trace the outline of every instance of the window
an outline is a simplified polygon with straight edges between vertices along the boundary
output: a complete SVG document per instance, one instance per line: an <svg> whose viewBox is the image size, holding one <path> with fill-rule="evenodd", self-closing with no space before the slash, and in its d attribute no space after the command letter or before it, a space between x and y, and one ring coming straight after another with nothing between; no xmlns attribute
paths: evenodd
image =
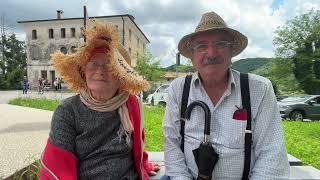
<svg viewBox="0 0 320 180"><path fill-rule="evenodd" d="M65 47L61 47L60 50L60 52L64 53L62 54L67 54L67 48Z"/></svg>
<svg viewBox="0 0 320 180"><path fill-rule="evenodd" d="M45 70L41 70L41 79L42 77L45 81L47 78L47 71Z"/></svg>
<svg viewBox="0 0 320 180"><path fill-rule="evenodd" d="M314 100L316 104L320 104L320 97L316 97L318 98L314 98Z"/></svg>
<svg viewBox="0 0 320 180"><path fill-rule="evenodd" d="M162 85L161 88L160 86L156 92L160 93L164 93L168 92L168 89L169 85Z"/></svg>
<svg viewBox="0 0 320 180"><path fill-rule="evenodd" d="M132 33L130 28L129 31L129 39L131 42Z"/></svg>
<svg viewBox="0 0 320 180"><path fill-rule="evenodd" d="M35 45L31 45L30 54L32 60L38 60L42 59L42 56L40 47Z"/></svg>
<svg viewBox="0 0 320 180"><path fill-rule="evenodd" d="M76 34L75 29L76 28L72 28L70 29L71 33L71 37L75 37L75 32Z"/></svg>
<svg viewBox="0 0 320 180"><path fill-rule="evenodd" d="M61 28L61 38L65 38L66 37L65 28Z"/></svg>
<svg viewBox="0 0 320 180"><path fill-rule="evenodd" d="M131 48L129 48L129 54L131 57Z"/></svg>
<svg viewBox="0 0 320 180"><path fill-rule="evenodd" d="M33 40L37 39L37 31L36 30L32 30L32 38Z"/></svg>
<svg viewBox="0 0 320 180"><path fill-rule="evenodd" d="M50 55L56 51L56 47L54 43L51 44L50 43L46 51L45 58L49 60L50 58L51 60L51 56Z"/></svg>
<svg viewBox="0 0 320 180"><path fill-rule="evenodd" d="M139 57L139 53L137 51L136 53L137 59Z"/></svg>
<svg viewBox="0 0 320 180"><path fill-rule="evenodd" d="M53 29L49 29L49 39L53 39L54 37L54 30Z"/></svg>
<svg viewBox="0 0 320 180"><path fill-rule="evenodd" d="M118 31L118 25L115 25L115 26Z"/></svg>
<svg viewBox="0 0 320 180"><path fill-rule="evenodd" d="M137 36L137 47L139 47L139 38Z"/></svg>

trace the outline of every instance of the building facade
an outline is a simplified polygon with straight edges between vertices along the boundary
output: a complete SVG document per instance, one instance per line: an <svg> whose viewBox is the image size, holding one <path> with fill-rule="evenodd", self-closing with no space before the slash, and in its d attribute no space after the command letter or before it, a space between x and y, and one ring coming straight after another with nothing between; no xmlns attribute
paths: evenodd
<svg viewBox="0 0 320 180"><path fill-rule="evenodd" d="M49 55L56 51L60 51L63 53L67 54L75 52L77 47L79 47L84 43L84 38L81 32L84 22L83 18L62 18L62 11L57 11L57 19L36 20L22 21L18 21L18 23L22 24L25 30L26 36L27 68L28 80L33 87L37 86L37 82L39 78L47 79L48 83L52 85L55 78L59 77L59 73L53 68ZM148 39L135 22L132 15L125 14L125 15L106 16L90 17L90 19L95 19L101 22L110 23L114 24L117 28L120 36L121 42L128 51L131 57L131 66L135 67L138 56L143 54L148 43L150 43Z"/></svg>

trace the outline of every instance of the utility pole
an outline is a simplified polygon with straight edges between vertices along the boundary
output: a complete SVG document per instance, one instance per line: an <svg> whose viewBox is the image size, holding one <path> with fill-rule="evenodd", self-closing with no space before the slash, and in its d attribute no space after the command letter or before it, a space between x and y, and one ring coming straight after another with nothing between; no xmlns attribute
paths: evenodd
<svg viewBox="0 0 320 180"><path fill-rule="evenodd" d="M176 53L176 67L175 65L176 73L176 79L178 76L178 67L180 64L180 52Z"/></svg>
<svg viewBox="0 0 320 180"><path fill-rule="evenodd" d="M0 27L1 31L1 56L2 56L0 65L3 65L1 66L0 67L0 68L3 74L4 72L5 74L5 68L4 70L5 63L5 59L3 58L5 58L4 54L5 50L5 38L6 40L5 31L4 18L4 14L2 14L1 17Z"/></svg>
<svg viewBox="0 0 320 180"><path fill-rule="evenodd" d="M88 22L87 22L89 19L87 12L86 6L83 6L84 14L84 20L83 18L84 22L84 28L83 26L84 30L86 30L86 27ZM86 42L86 37L84 34L84 42Z"/></svg>

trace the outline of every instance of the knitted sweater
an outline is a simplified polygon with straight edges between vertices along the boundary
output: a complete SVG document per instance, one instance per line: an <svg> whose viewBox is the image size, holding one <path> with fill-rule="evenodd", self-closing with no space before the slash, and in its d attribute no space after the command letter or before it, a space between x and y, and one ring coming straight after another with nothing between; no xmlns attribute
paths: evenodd
<svg viewBox="0 0 320 180"><path fill-rule="evenodd" d="M131 151L132 151L132 141L128 144L126 143L124 131L120 121L119 115L117 111L107 112L97 112L86 107L81 101L79 95L77 95L63 101L61 105L58 106L53 115L51 126L50 137L52 144L74 153L78 158L78 179L137 179L137 174L135 168Z"/></svg>
<svg viewBox="0 0 320 180"><path fill-rule="evenodd" d="M139 105L136 96L130 96L127 104L131 122L134 128L132 135L132 141L127 145L124 135L118 135L118 129L123 130L117 111L109 112L98 112L85 107L78 95L67 99L57 108L53 116L52 125L48 142L42 157L42 164L40 174L40 179L121 179L148 179L148 174L152 169L152 164L147 162L148 157L146 153L142 151L144 135L140 120Z"/></svg>

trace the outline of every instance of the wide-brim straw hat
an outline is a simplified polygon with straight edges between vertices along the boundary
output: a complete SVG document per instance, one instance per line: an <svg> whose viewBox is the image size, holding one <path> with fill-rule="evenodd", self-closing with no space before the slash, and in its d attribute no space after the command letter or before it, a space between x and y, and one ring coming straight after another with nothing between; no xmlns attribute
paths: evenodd
<svg viewBox="0 0 320 180"><path fill-rule="evenodd" d="M180 41L178 45L178 49L181 54L186 57L190 59L191 59L192 55L192 50L190 46L190 42L192 38L194 36L203 32L207 32L212 31L212 32L219 31L225 31L229 33L232 39L231 52L232 57L236 56L242 52L246 47L248 43L248 41L247 37L238 31L228 27L226 23L224 21L219 15L214 12L209 12L204 14L203 14L199 23L194 32L187 35L183 37Z"/></svg>
<svg viewBox="0 0 320 180"><path fill-rule="evenodd" d="M106 49L106 56L107 54L106 63L110 63L112 75L119 80L120 84L120 89L128 92L132 94L136 94L149 87L149 83L140 76L138 74L129 64L131 63L131 59L128 53L122 45L120 44L118 31L117 31L116 27L111 24L108 24L95 21L91 21L84 32L83 32L86 38L86 42L82 47L78 48L76 52L72 54L64 54L60 52L56 52L51 55L55 69L59 72L61 76L64 80L74 91L79 92L81 88L86 88L85 71L85 66L89 61L95 51L95 49L103 47Z"/></svg>

